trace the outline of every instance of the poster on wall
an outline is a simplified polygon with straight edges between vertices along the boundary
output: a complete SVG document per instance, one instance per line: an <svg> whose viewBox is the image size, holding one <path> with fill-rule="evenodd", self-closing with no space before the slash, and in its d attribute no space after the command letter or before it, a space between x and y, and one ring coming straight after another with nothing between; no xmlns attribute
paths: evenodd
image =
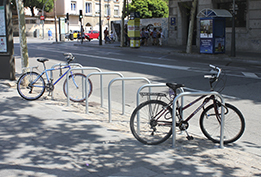
<svg viewBox="0 0 261 177"><path fill-rule="evenodd" d="M204 19L200 20L200 38L213 38L213 20L211 19L205 19L203 20Z"/></svg>
<svg viewBox="0 0 261 177"><path fill-rule="evenodd" d="M200 39L200 53L212 53L213 51L212 39Z"/></svg>
<svg viewBox="0 0 261 177"><path fill-rule="evenodd" d="M224 52L225 48L225 38L215 38L215 53L224 53L225 51Z"/></svg>
<svg viewBox="0 0 261 177"><path fill-rule="evenodd" d="M0 6L0 36L6 35L6 31L5 18L5 10L4 6Z"/></svg>
<svg viewBox="0 0 261 177"><path fill-rule="evenodd" d="M0 52L7 52L7 48L6 37L0 37Z"/></svg>

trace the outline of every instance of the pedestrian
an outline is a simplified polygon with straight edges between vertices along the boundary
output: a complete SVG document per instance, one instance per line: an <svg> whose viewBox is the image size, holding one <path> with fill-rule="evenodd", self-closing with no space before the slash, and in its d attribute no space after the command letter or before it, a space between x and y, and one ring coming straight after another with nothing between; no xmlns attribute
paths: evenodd
<svg viewBox="0 0 261 177"><path fill-rule="evenodd" d="M147 42L147 34L145 32L144 28L142 28L141 35L141 45L145 45L147 44L146 40Z"/></svg>
<svg viewBox="0 0 261 177"><path fill-rule="evenodd" d="M152 36L153 40L152 45L157 45L157 35L158 33L156 28L155 27L152 33Z"/></svg>
<svg viewBox="0 0 261 177"><path fill-rule="evenodd" d="M111 32L111 36L110 37L113 42L114 40L114 34L112 30Z"/></svg>
<svg viewBox="0 0 261 177"><path fill-rule="evenodd" d="M158 34L159 44L161 47L162 45L162 39L166 37L163 35L162 29L160 29Z"/></svg>
<svg viewBox="0 0 261 177"><path fill-rule="evenodd" d="M104 37L105 43L109 42L110 41L109 36L108 28L106 26L106 29L104 31Z"/></svg>
<svg viewBox="0 0 261 177"><path fill-rule="evenodd" d="M146 42L145 40L146 44L144 45L148 46L148 41L150 36L149 33L148 28L146 28L145 30L146 38Z"/></svg>
<svg viewBox="0 0 261 177"><path fill-rule="evenodd" d="M49 28L48 33L48 40L52 40L52 32Z"/></svg>

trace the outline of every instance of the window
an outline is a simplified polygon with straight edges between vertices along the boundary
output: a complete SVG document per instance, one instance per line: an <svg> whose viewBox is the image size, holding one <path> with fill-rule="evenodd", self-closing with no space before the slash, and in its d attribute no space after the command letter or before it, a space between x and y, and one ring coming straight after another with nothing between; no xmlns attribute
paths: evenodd
<svg viewBox="0 0 261 177"><path fill-rule="evenodd" d="M92 11L92 3L90 2L86 2L85 5L85 12L87 15L91 15Z"/></svg>
<svg viewBox="0 0 261 177"><path fill-rule="evenodd" d="M109 4L105 4L105 14L103 15L108 16L110 15L110 5Z"/></svg>
<svg viewBox="0 0 261 177"><path fill-rule="evenodd" d="M114 16L119 16L119 7L120 6L116 5L114 7Z"/></svg>
<svg viewBox="0 0 261 177"><path fill-rule="evenodd" d="M76 11L76 2L75 1L71 1L71 11Z"/></svg>
<svg viewBox="0 0 261 177"><path fill-rule="evenodd" d="M96 3L95 6L95 15L98 16L99 16L100 12L99 5L99 3Z"/></svg>
<svg viewBox="0 0 261 177"><path fill-rule="evenodd" d="M235 19L235 26L238 27L246 27L246 23L247 9L247 5L246 0L237 0L235 3L235 9L238 9L236 10ZM226 2L222 2L218 3L217 4L218 9L225 9L229 11L230 12L232 12L233 6L233 0L227 0ZM232 18L226 18L226 27L232 27Z"/></svg>

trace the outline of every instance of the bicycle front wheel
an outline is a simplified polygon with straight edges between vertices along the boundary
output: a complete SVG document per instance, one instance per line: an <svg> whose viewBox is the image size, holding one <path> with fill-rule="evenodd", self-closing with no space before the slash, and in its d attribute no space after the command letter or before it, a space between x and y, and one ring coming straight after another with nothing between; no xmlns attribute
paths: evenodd
<svg viewBox="0 0 261 177"><path fill-rule="evenodd" d="M17 90L20 96L25 99L28 100L35 100L41 97L45 91L45 84L44 80L38 73L34 72L27 72L20 77L17 83Z"/></svg>
<svg viewBox="0 0 261 177"><path fill-rule="evenodd" d="M241 112L235 107L231 105L226 103L224 109L224 144L235 142L237 140L241 137L244 131L245 127L245 123L244 118ZM220 137L221 115L221 104L216 104L217 106L217 112L215 112L214 104L208 106L202 113L200 117L200 127L204 135L210 140L215 143L221 142L220 141Z"/></svg>
<svg viewBox="0 0 261 177"><path fill-rule="evenodd" d="M172 108L165 103L165 102L158 100L149 100L139 105L133 112L131 116L130 123L130 125L131 131L135 138L142 143L150 145L156 145L161 143L165 141L171 136L172 132Z"/></svg>
<svg viewBox="0 0 261 177"><path fill-rule="evenodd" d="M81 102L85 100L85 80L86 76L84 74L80 73L75 73L69 76L69 92L70 100L76 102ZM92 83L90 79L88 79L88 97L91 95L92 91ZM63 90L66 97L67 97L68 94L67 89L67 80L64 81Z"/></svg>

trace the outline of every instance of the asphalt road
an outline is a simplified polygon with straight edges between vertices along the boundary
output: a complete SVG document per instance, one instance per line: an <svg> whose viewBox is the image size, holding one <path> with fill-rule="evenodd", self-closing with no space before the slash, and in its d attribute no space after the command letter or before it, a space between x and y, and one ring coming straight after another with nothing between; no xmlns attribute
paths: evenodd
<svg viewBox="0 0 261 177"><path fill-rule="evenodd" d="M153 83L175 82L185 84L187 87L199 90L209 91L209 86L208 81L202 76L210 71L209 64L217 65L224 70L226 74L221 82L217 85L217 89L222 88L225 84L225 88L222 92L226 97L226 101L232 103L241 110L246 120L246 130L242 138L230 146L260 155L261 141L259 137L261 133L261 124L259 120L261 111L261 94L260 90L261 86L261 66L249 63L241 63L225 60L218 60L210 58L202 58L190 56L170 54L166 54L151 52L145 52L141 49L123 50L119 48L106 48L88 47L74 46L74 42L67 42L59 44L53 44L48 41L44 43L40 40L32 43L28 40L28 48L31 66L37 65L41 66L41 64L36 62L36 58L48 58L52 60L47 64L48 68L57 63L65 61L62 54L68 52L73 53L76 57L76 61L84 66L93 67L98 67L103 71L118 72L122 73L125 77L146 77ZM126 81L126 105L130 107L135 107L136 101L136 92L138 88L147 83L143 81ZM112 89L113 100L117 102L121 102L121 82L114 83ZM98 76L93 76L91 79L94 85L94 89L93 94L98 97L100 93L99 83L100 81ZM111 75L109 76L104 76L104 90L106 90L109 82L114 78L119 76ZM15 56L20 56L19 44L15 43ZM198 121L198 117L190 124L193 124ZM107 90L104 97L107 98ZM167 91L164 87L163 91ZM89 73L94 71L87 71ZM98 100L93 100L98 102Z"/></svg>

